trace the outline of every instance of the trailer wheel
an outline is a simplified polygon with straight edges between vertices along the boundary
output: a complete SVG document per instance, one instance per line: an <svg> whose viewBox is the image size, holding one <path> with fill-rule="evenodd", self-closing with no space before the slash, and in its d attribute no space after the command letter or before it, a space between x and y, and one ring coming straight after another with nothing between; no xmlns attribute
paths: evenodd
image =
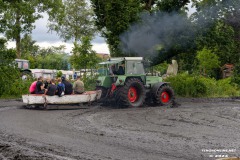
<svg viewBox="0 0 240 160"><path fill-rule="evenodd" d="M169 85L165 84L161 86L160 86L155 94L154 96L153 94L153 102L156 104L164 105L168 105L172 103L174 98L174 92L173 90Z"/></svg>
<svg viewBox="0 0 240 160"><path fill-rule="evenodd" d="M115 99L118 104L118 105L125 106L134 107L138 107L142 106L145 100L146 92L144 87L142 83L139 79L135 78L131 78L126 81L124 86L117 89L115 96Z"/></svg>

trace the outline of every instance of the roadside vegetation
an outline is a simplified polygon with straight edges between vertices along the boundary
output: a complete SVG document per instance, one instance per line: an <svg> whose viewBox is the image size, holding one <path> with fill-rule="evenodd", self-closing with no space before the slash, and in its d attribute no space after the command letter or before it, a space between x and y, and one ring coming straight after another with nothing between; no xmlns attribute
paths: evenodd
<svg viewBox="0 0 240 160"><path fill-rule="evenodd" d="M217 75L220 74L220 65L219 67L220 62L219 57L210 50L205 48L200 51L198 51L196 57L193 62L193 67L191 70L192 73L186 70L180 69L180 74L173 76L167 77L166 81L170 82L177 96L188 97L233 97L240 96L240 85L239 80L240 74L238 74L238 68L235 68L234 72L231 77L226 78L222 79Z"/></svg>
<svg viewBox="0 0 240 160"><path fill-rule="evenodd" d="M169 82L170 82L177 96L186 97L233 97L240 96L240 90L239 85L233 82L232 78L229 78L217 80L214 78L205 77L200 75L189 74L185 73L181 73L176 76L169 77L165 80Z"/></svg>

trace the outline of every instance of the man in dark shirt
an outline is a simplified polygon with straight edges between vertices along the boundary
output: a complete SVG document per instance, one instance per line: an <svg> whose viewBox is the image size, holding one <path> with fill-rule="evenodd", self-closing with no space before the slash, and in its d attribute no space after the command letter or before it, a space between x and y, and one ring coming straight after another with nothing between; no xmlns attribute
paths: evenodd
<svg viewBox="0 0 240 160"><path fill-rule="evenodd" d="M64 76L60 77L62 78L62 82L65 86L65 93L64 91L65 95L69 95L73 93L73 85L69 82L66 80Z"/></svg>
<svg viewBox="0 0 240 160"><path fill-rule="evenodd" d="M36 94L44 94L44 92L45 88L44 90L44 85L42 81L43 81L43 78L40 76L38 79L36 86Z"/></svg>
<svg viewBox="0 0 240 160"><path fill-rule="evenodd" d="M124 75L125 73L125 68L124 70L125 66L124 64L121 64L118 69L117 71L117 75Z"/></svg>
<svg viewBox="0 0 240 160"><path fill-rule="evenodd" d="M56 80L52 79L50 84L49 84L47 89L45 90L45 94L50 96L54 96L56 92L57 88L56 84L55 86L55 81Z"/></svg>
<svg viewBox="0 0 240 160"><path fill-rule="evenodd" d="M44 87L46 90L51 83L51 79L49 78L47 78L44 82Z"/></svg>

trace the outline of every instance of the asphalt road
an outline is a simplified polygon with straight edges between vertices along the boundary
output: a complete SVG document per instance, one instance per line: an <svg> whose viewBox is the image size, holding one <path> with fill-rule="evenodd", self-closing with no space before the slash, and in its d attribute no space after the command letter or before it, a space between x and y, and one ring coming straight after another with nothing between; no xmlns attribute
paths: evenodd
<svg viewBox="0 0 240 160"><path fill-rule="evenodd" d="M0 159L12 159L16 160L27 159L36 160L68 159L109 160L133 160L137 159L142 160L208 160L216 159L221 156L224 157L240 156L240 101L236 99L176 99L182 105L177 108L163 107L150 107L119 109L115 109L110 107L102 107L98 105L94 105L87 109L67 110L43 110L23 109L21 100L0 100Z"/></svg>

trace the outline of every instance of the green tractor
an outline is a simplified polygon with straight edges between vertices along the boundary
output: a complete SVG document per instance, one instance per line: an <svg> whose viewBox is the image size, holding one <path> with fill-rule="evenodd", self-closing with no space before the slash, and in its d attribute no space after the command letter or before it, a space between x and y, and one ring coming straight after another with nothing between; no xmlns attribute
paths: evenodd
<svg viewBox="0 0 240 160"><path fill-rule="evenodd" d="M99 75L96 86L96 89L102 91L102 95L101 97L103 101L112 99L114 102L120 106L135 107L142 106L145 102L152 103L158 105L170 105L174 103L174 93L172 89L167 82L163 82L162 77L156 76L149 76L145 73L145 69L144 62L142 57L125 57L121 58L112 58L107 61L99 63L102 66L99 71Z"/></svg>

